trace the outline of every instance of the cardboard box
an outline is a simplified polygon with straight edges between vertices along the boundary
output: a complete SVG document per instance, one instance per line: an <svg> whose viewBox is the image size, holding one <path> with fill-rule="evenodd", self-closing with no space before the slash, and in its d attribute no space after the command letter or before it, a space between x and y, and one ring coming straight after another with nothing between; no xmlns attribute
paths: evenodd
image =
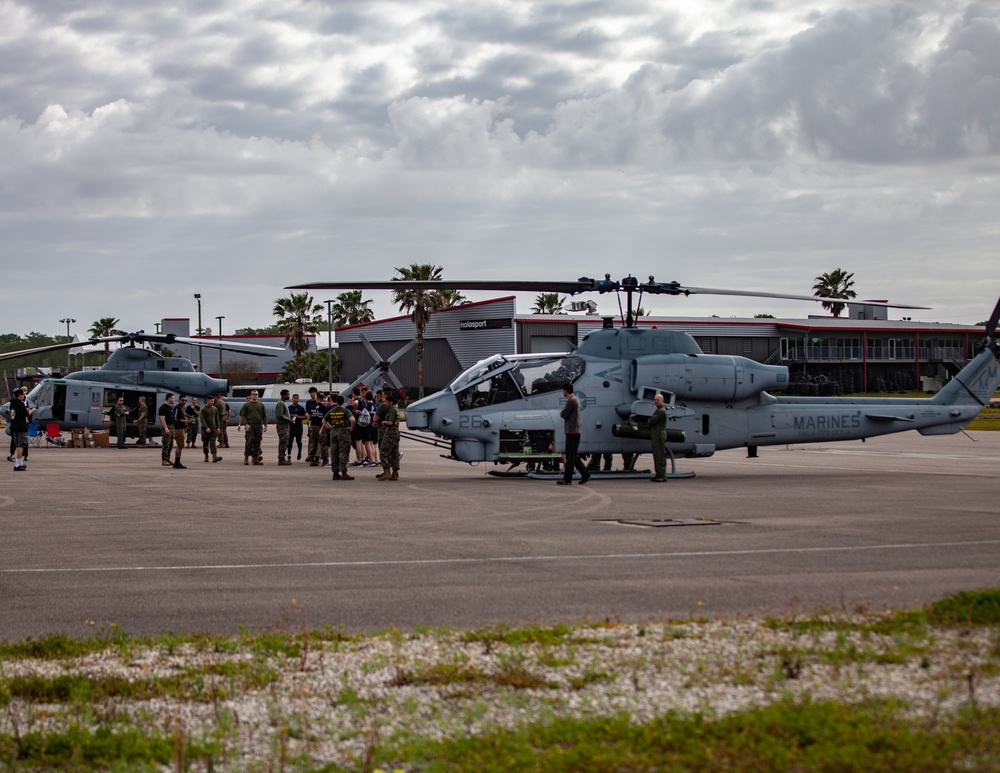
<svg viewBox="0 0 1000 773"><path fill-rule="evenodd" d="M108 431L100 430L95 430L92 432L93 444L94 445L90 447L109 448L110 446L110 435Z"/></svg>

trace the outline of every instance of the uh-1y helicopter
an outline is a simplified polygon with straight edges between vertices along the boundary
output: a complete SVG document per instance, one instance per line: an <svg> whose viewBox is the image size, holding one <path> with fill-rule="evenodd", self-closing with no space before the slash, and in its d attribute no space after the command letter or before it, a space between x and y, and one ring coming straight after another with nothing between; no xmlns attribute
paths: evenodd
<svg viewBox="0 0 1000 773"><path fill-rule="evenodd" d="M694 473L676 473L673 457L707 457L722 449L745 448L754 457L759 446L861 439L912 429L924 435L957 433L978 414L1000 385L1000 346L996 339L1000 301L988 322L982 350L935 396L928 398L791 397L771 395L788 387L789 375L787 367L767 365L742 357L704 354L691 336L679 331L636 327L632 295L641 293L673 295L711 294L821 301L846 299L687 287L675 282L640 282L632 276L615 282L608 275L603 281L584 277L574 282L414 281L321 283L299 286L293 289L447 289L552 292L574 295L581 292L625 293L628 307L621 328L609 324L588 334L570 353L494 355L465 370L440 391L406 407L406 427L434 434L450 444L451 458L466 462L515 463L556 457L566 443L559 413L564 403L561 384L571 381L581 404L581 454L623 454L627 457L650 452L648 420L656 393L664 394L670 425L667 443L674 477L690 477ZM892 304L870 303L898 308L923 308Z"/></svg>
<svg viewBox="0 0 1000 773"><path fill-rule="evenodd" d="M203 397L212 394L225 394L229 387L228 380L214 378L195 370L190 360L180 357L166 356L142 345L180 343L196 346L275 357L286 350L276 347L181 337L171 334L149 334L139 331L134 333L127 333L0 354L0 361L89 344L116 342L129 344L114 351L104 365L97 371L80 371L67 374L64 378L47 378L40 381L28 394L28 404L36 408L31 421L42 426L55 422L62 429L81 427L99 428L106 426L105 413L119 396L124 396L126 405L134 408L140 396L145 397L149 411L151 435L157 433L156 414L158 406L167 394ZM0 415L8 416L8 404L0 407Z"/></svg>

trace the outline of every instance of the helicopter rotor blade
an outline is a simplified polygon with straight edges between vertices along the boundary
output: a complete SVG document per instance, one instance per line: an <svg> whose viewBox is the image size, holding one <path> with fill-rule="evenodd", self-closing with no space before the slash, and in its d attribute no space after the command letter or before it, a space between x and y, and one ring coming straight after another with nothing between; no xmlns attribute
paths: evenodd
<svg viewBox="0 0 1000 773"><path fill-rule="evenodd" d="M535 292L555 292L573 295L587 291L612 292L618 289L618 283L609 279L599 280L585 277L574 281L508 280L469 280L463 281L441 280L409 280L333 282L320 282L291 286L284 288L291 290L319 290L358 289L399 291L412 290L459 290L482 291Z"/></svg>
<svg viewBox="0 0 1000 773"><path fill-rule="evenodd" d="M682 295L705 294L731 296L769 298L815 302L833 302L854 303L889 308L912 309L927 309L928 307L900 304L892 304L880 301L859 300L852 298L808 296L800 295L754 291L733 290L717 288L695 287L684 286L676 282L665 283L650 281L639 286L642 291L652 294Z"/></svg>
<svg viewBox="0 0 1000 773"><path fill-rule="evenodd" d="M386 361L387 365L392 365L399 359L416 346L417 342L413 339L390 356Z"/></svg>
<svg viewBox="0 0 1000 773"><path fill-rule="evenodd" d="M190 346L250 354L257 356L276 356L287 351L283 348L265 345L236 342L221 342L203 339L198 339L183 337L173 337L173 342L182 343Z"/></svg>
<svg viewBox="0 0 1000 773"><path fill-rule="evenodd" d="M74 348L99 343L103 339L89 339L85 340L50 345L0 354L0 361L8 360L38 354Z"/></svg>
<svg viewBox="0 0 1000 773"><path fill-rule="evenodd" d="M996 338L998 324L1000 324L1000 299L994 309L992 314L986 324L986 334L988 339L993 340Z"/></svg>

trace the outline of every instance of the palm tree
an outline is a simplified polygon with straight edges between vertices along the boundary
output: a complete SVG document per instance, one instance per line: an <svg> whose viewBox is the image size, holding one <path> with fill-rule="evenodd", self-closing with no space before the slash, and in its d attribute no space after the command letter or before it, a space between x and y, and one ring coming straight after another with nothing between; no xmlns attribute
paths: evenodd
<svg viewBox="0 0 1000 773"><path fill-rule="evenodd" d="M115 327L121 320L111 317L105 317L95 321L89 329L89 331L93 337L100 338L118 335L122 332ZM104 342L105 354L104 353L105 363L109 359L110 353L109 342Z"/></svg>
<svg viewBox="0 0 1000 773"><path fill-rule="evenodd" d="M853 279L854 274L846 272L842 269L838 268L833 271L816 277L816 283L813 288L815 297L824 298L856 298L856 293L852 288L854 284ZM835 318L840 316L846 304L824 301L822 304L823 308L830 310Z"/></svg>
<svg viewBox="0 0 1000 773"><path fill-rule="evenodd" d="M542 293L535 297L535 304L531 309L534 314L561 314L565 313L563 307L566 300L566 296L560 299L558 293Z"/></svg>
<svg viewBox="0 0 1000 773"><path fill-rule="evenodd" d="M459 290L453 289L445 289L438 292L439 300L439 305L436 309L450 309L470 302Z"/></svg>
<svg viewBox="0 0 1000 773"><path fill-rule="evenodd" d="M374 321L375 316L370 307L372 300L362 300L362 290L354 290L342 293L336 296L336 303L332 304L331 308L334 328Z"/></svg>
<svg viewBox="0 0 1000 773"><path fill-rule="evenodd" d="M313 299L307 292L297 293L292 292L289 297L276 299L272 313L278 318L278 332L284 336L284 344L295 353L296 379L301 378L302 366L302 356L309 348L307 335L317 333L324 323L321 304L316 304Z"/></svg>
<svg viewBox="0 0 1000 773"><path fill-rule="evenodd" d="M399 306L401 311L410 313L416 329L416 346L418 393L420 398L424 397L423 376L423 363L424 335L431 312L440 308L443 301L441 291L405 289L392 292L392 301ZM398 276L392 277L392 281L441 281L442 268L429 264L413 264L405 268L395 268Z"/></svg>

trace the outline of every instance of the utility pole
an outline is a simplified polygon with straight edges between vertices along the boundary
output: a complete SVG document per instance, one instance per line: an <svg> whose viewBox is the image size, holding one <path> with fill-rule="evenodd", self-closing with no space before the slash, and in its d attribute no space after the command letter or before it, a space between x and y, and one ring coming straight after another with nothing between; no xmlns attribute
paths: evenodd
<svg viewBox="0 0 1000 773"><path fill-rule="evenodd" d="M328 380L329 378L328 393L332 391L332 378L333 374L332 361L332 305L336 300L326 300L325 302L328 307Z"/></svg>
<svg viewBox="0 0 1000 773"><path fill-rule="evenodd" d="M198 308L198 321L197 334L200 338L203 334L202 323L201 293L195 293L194 296L197 302ZM200 372L204 372L202 357L202 348L200 345L198 348L199 370Z"/></svg>
<svg viewBox="0 0 1000 773"><path fill-rule="evenodd" d="M219 375L220 380L223 377L222 372L222 350L221 345L223 336L222 335L222 320L225 319L225 316L217 316L216 318L218 322L218 336L220 344L219 353Z"/></svg>
<svg viewBox="0 0 1000 773"><path fill-rule="evenodd" d="M67 332L67 343L71 342L70 333L70 323L76 323L75 319L67 317L60 320L60 322L66 324ZM67 373L69 373L71 369L70 360L70 351L68 348L67 353Z"/></svg>

